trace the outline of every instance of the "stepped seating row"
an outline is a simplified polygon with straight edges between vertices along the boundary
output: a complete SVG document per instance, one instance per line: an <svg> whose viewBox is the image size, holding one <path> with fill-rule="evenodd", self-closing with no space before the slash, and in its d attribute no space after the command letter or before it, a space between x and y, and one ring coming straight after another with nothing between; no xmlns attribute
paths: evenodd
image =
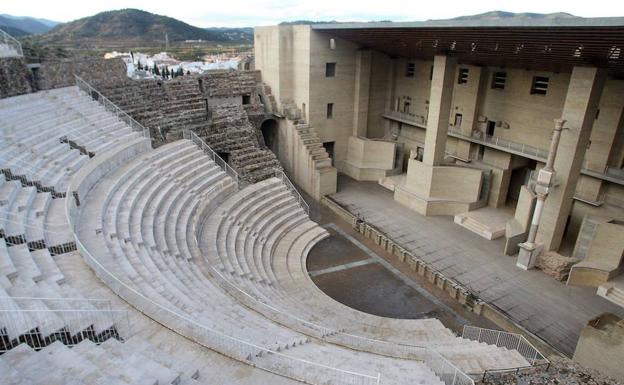
<svg viewBox="0 0 624 385"><path fill-rule="evenodd" d="M84 97L75 86L70 88L45 92L38 98L16 97L27 99L16 108L0 104L0 113L10 112L9 117L0 123L0 135L3 139L0 145L0 158L3 170L9 170L14 175L25 175L28 182L36 182L60 193L66 190L69 178L92 156L113 146L140 135L129 128L96 102Z"/></svg>
<svg viewBox="0 0 624 385"><path fill-rule="evenodd" d="M425 351L416 347L408 350L402 343L423 347L434 347L462 368L474 374L485 370L528 365L526 361L517 351L509 351L457 337L436 319L410 320L393 320L360 312L338 303L321 292L309 277L305 268L305 257L314 244L329 235L326 231L310 221L286 188L278 183L263 189L269 181L264 181L242 191L219 207L219 215L209 217L198 235L202 252L219 271L217 275L227 281L223 288L247 305L277 322L307 334L350 347L400 357L421 358Z"/></svg>
<svg viewBox="0 0 624 385"><path fill-rule="evenodd" d="M136 312L111 312L112 304L130 309L97 280L77 252L57 251L48 246L74 239L66 219L64 198L53 199L51 192L38 192L36 187L22 184L20 180L8 180L0 173L0 354L1 382L14 384L117 383L121 384L148 383L196 383L208 374L220 373L225 378L234 378L241 365L205 350L198 350L195 344L158 325ZM77 139L83 131L106 130L107 114L98 114L89 98L71 87L0 100L2 114L1 135L11 141L1 141L2 150L14 146L28 148L39 143L43 138L31 141L29 137L44 129L48 135L62 132L61 120L54 117L71 116L78 109L89 123L76 128L72 134ZM33 160L45 163L58 161L62 153L32 152ZM268 383L290 383L281 377L257 374ZM132 318L131 325L141 331L128 339L130 332L127 316ZM5 168L14 155L0 159L0 168ZM99 152L93 159L85 156L87 163L101 159ZM249 379L241 379L232 383L255 383ZM5 112L14 119L13 123L4 120ZM119 143L113 141L107 148L119 147ZM145 148L150 147L147 139L132 139L146 142ZM94 131L94 136L106 136Z"/></svg>
<svg viewBox="0 0 624 385"><path fill-rule="evenodd" d="M338 359L346 370L370 374L374 378L372 367L379 368L388 382L409 383L413 378L404 375L409 372L433 384L440 382L421 362L390 359L333 345L329 347L330 355L319 355L322 343L274 322L245 307L224 292L214 280L209 264L201 256L194 234L204 217L221 212L220 205L234 190L233 182L190 141L180 140L140 155L111 172L90 190L80 211L79 237L86 248L102 266L123 283L128 289L141 294L125 297L131 304L165 325L222 353L268 370L291 376L302 363L312 367L299 375L304 380L316 383L330 381L345 373L325 369L333 366L333 359ZM280 180L272 178L242 190L247 194L264 189L286 188ZM214 339L218 333L233 337L228 344ZM299 356L290 354L308 345L315 347L305 349L308 353ZM201 326L205 333L196 333L188 324Z"/></svg>

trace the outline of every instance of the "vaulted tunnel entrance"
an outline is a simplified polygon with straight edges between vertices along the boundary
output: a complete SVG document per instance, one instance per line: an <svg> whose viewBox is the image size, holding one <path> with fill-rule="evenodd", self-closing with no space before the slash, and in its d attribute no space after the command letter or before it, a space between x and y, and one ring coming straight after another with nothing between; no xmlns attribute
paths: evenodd
<svg viewBox="0 0 624 385"><path fill-rule="evenodd" d="M261 125L261 130L265 144L270 150L277 155L278 151L278 122L274 119L266 119Z"/></svg>

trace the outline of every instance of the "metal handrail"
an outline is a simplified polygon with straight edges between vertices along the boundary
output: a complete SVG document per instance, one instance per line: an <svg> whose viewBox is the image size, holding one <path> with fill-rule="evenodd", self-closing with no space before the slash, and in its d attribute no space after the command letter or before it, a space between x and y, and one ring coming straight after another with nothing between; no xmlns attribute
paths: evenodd
<svg viewBox="0 0 624 385"><path fill-rule="evenodd" d="M122 121L129 125L133 131L136 131L142 134L142 136L149 139L151 136L149 129L144 126L129 115L83 79L77 75L74 75L78 88L88 94L91 98L104 106L107 110L112 112Z"/></svg>
<svg viewBox="0 0 624 385"><path fill-rule="evenodd" d="M183 138L189 140L193 142L205 153L219 166L224 170L227 175L231 177L240 189L240 178L238 173L224 160L207 144L204 140L191 130L185 129L183 132Z"/></svg>
<svg viewBox="0 0 624 385"><path fill-rule="evenodd" d="M474 385L475 383L473 379L468 375L447 359L438 352L432 349L427 349L425 364L447 385Z"/></svg>
<svg viewBox="0 0 624 385"><path fill-rule="evenodd" d="M274 176L282 181L295 197L300 205L309 217L309 206L307 203L284 172L283 170L278 169L274 169Z"/></svg>
<svg viewBox="0 0 624 385"><path fill-rule="evenodd" d="M21 43L15 38L2 29L0 29L0 38L1 38L0 42L10 47L14 50L16 54L15 56L18 57L23 57L23 51ZM12 57L10 56L4 56L7 57Z"/></svg>
<svg viewBox="0 0 624 385"><path fill-rule="evenodd" d="M99 278L103 280L111 290L138 310L146 314L161 313L161 317L170 317L171 322L167 326L177 333L187 337L200 344L241 362L253 365L270 372L296 380L314 383L315 379L310 377L307 373L322 371L328 373L337 383L371 385L380 385L380 373L375 376L341 369L306 360L292 356L242 340L206 326L187 316L179 313L147 297L133 288L127 285L101 264L82 243L76 231L72 213L76 213L77 207L73 199L66 199L65 213L80 253ZM290 366L265 366L260 363L252 363L253 358L268 354L285 359ZM68 197L73 192L68 188ZM327 376L321 382L327 382Z"/></svg>
<svg viewBox="0 0 624 385"><path fill-rule="evenodd" d="M464 325L462 333L462 338L470 339L478 342L482 342L500 347L518 351L519 354L522 355L531 366L538 364L549 363L548 359L526 339L523 335L496 330ZM507 369L514 369L515 368L505 368Z"/></svg>

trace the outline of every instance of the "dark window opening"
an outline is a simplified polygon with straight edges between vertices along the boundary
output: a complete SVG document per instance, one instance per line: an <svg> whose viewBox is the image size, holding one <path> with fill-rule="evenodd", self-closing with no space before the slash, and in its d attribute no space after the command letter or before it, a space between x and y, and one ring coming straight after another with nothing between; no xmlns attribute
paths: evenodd
<svg viewBox="0 0 624 385"><path fill-rule="evenodd" d="M403 113L410 113L410 109L411 103L408 101L404 101L403 108Z"/></svg>
<svg viewBox="0 0 624 385"><path fill-rule="evenodd" d="M494 89L503 89L505 88L506 78L506 72L494 72L493 74L491 88Z"/></svg>
<svg viewBox="0 0 624 385"><path fill-rule="evenodd" d="M455 116L454 123L454 127L459 128L461 127L462 117L463 117L462 114L456 113Z"/></svg>
<svg viewBox="0 0 624 385"><path fill-rule="evenodd" d="M468 78L469 70L468 68L461 68L459 69L458 80L458 84L465 84L468 82Z"/></svg>
<svg viewBox="0 0 624 385"><path fill-rule="evenodd" d="M334 164L334 146L335 142L326 142L322 144L325 150L328 154L331 160L332 167Z"/></svg>
<svg viewBox="0 0 624 385"><path fill-rule="evenodd" d="M326 67L325 74L326 77L335 77L336 65L336 63L326 63Z"/></svg>
<svg viewBox="0 0 624 385"><path fill-rule="evenodd" d="M242 103L243 105L247 105L251 103L251 96L249 95L242 95Z"/></svg>
<svg viewBox="0 0 624 385"><path fill-rule="evenodd" d="M328 103L327 106L326 115L327 119L332 119L333 117L333 110L334 104L332 103Z"/></svg>
<svg viewBox="0 0 624 385"><path fill-rule="evenodd" d="M533 78L531 90L531 94L546 95L549 83L549 79L548 77L538 76L534 76Z"/></svg>
<svg viewBox="0 0 624 385"><path fill-rule="evenodd" d="M406 66L406 71L405 76L408 77L414 77L415 73L415 63L413 62L408 62Z"/></svg>
<svg viewBox="0 0 624 385"><path fill-rule="evenodd" d="M495 129L496 123L495 121L488 121L487 126L486 136L494 136Z"/></svg>

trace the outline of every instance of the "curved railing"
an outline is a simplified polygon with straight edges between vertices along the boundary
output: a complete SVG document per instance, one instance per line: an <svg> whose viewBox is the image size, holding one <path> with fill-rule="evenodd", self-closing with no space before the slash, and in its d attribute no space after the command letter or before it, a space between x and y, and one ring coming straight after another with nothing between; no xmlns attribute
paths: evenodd
<svg viewBox="0 0 624 385"><path fill-rule="evenodd" d="M83 79L75 74L76 84L79 89L87 93L91 98L104 106L109 111L115 114L117 118L129 125L132 130L141 133L143 137L150 138L151 136L149 129L145 127L129 115Z"/></svg>
<svg viewBox="0 0 624 385"><path fill-rule="evenodd" d="M264 370L299 381L315 384L321 383L376 385L380 384L380 374L370 375L341 369L287 355L276 350L266 348L220 332L198 322L145 296L119 279L95 258L80 240L74 220L74 216L78 215L78 209L74 199L66 199L65 213L78 249L88 265L92 268L95 273L112 291L139 311L149 316L158 314L156 321L168 328L208 348L216 351L229 357ZM253 361L257 358L261 359L264 354L280 358L272 364L265 364ZM73 191L69 187L67 196L73 196Z"/></svg>

